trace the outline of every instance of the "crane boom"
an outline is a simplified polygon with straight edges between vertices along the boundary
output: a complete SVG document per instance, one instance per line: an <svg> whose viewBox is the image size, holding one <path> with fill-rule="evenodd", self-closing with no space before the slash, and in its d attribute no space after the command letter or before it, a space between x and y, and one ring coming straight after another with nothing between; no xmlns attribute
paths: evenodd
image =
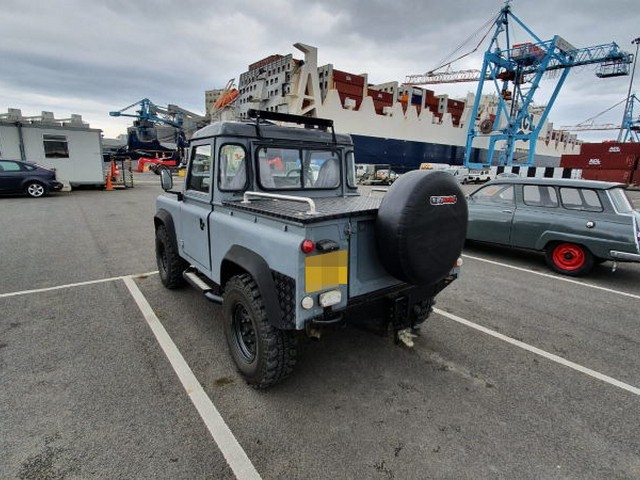
<svg viewBox="0 0 640 480"><path fill-rule="evenodd" d="M405 80L404 85L420 85L444 83L476 82L480 79L481 71L476 69L468 69L470 70L465 70L441 72L429 72L422 74L408 75Z"/></svg>
<svg viewBox="0 0 640 480"><path fill-rule="evenodd" d="M478 85L470 118L477 119L485 81L492 83L498 93L499 105L491 128L478 131L475 121L469 121L465 154L465 165L475 168L494 164L493 157L497 146L501 150L497 165L512 165L514 158L516 142L528 142L527 166L534 164L536 143L549 112L571 68L584 65L596 64L600 66L595 75L604 78L628 74L633 55L620 50L617 44L611 43L582 48L576 48L558 35L549 40L543 41L517 17L512 12L508 2L502 9L495 22L495 31L484 57L482 68L478 77ZM533 98L545 73L555 70L560 71L550 98L541 110L534 108ZM527 32L533 41L511 45L510 27L514 22ZM479 150L473 148L474 141L480 137L488 138L488 152L486 158L480 158ZM500 45L511 46L503 50Z"/></svg>
<svg viewBox="0 0 640 480"><path fill-rule="evenodd" d="M608 124L580 124L582 125L561 126L558 130L571 131L585 131L606 130L616 130L620 129L620 125Z"/></svg>

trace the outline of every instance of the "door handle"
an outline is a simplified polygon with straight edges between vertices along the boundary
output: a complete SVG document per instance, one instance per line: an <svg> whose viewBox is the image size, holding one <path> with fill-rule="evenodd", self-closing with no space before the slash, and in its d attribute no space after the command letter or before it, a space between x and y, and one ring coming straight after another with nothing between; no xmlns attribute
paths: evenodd
<svg viewBox="0 0 640 480"><path fill-rule="evenodd" d="M205 223L203 219L201 217L199 220L199 225L201 230L204 230L205 228Z"/></svg>
<svg viewBox="0 0 640 480"><path fill-rule="evenodd" d="M506 209L501 211L503 212L501 213L509 213L509 214L513 213L513 211Z"/></svg>

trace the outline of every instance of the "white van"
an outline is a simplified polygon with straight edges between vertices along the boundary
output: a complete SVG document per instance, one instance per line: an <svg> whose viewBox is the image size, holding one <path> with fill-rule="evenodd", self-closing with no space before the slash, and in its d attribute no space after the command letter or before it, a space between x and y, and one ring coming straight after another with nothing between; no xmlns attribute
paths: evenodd
<svg viewBox="0 0 640 480"><path fill-rule="evenodd" d="M489 169L483 169L481 170L473 170L469 172L468 177L468 183L482 183L490 180L493 178Z"/></svg>
<svg viewBox="0 0 640 480"><path fill-rule="evenodd" d="M469 170L467 167L461 166L451 166L444 170L453 175L460 184L465 184L468 182Z"/></svg>

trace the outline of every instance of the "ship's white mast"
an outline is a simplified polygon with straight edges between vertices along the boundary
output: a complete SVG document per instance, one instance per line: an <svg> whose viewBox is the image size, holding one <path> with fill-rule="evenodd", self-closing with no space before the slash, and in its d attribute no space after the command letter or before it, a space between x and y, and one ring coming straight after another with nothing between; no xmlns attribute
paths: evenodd
<svg viewBox="0 0 640 480"><path fill-rule="evenodd" d="M301 115L308 115L317 117L317 108L322 104L318 75L317 48L301 43L295 43L294 47L301 51L305 54L304 64L301 67L296 86L290 107L290 113Z"/></svg>

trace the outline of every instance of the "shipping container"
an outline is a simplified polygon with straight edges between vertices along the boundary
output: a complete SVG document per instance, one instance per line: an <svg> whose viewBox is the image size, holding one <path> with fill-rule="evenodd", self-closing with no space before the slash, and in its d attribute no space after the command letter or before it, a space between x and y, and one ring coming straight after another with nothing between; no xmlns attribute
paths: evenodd
<svg viewBox="0 0 640 480"><path fill-rule="evenodd" d="M391 106L393 99L393 94L373 89L368 89L367 91L368 96L371 96L375 101L384 102Z"/></svg>
<svg viewBox="0 0 640 480"><path fill-rule="evenodd" d="M337 81L336 82L334 78L334 86L336 90L340 93L362 97L363 93L363 87L352 84Z"/></svg>
<svg viewBox="0 0 640 480"><path fill-rule="evenodd" d="M393 103L389 102L383 102L374 100L374 107L377 114L383 114L384 112L384 107L391 107Z"/></svg>
<svg viewBox="0 0 640 480"><path fill-rule="evenodd" d="M629 170L621 170L609 169L605 170L601 169L583 169L582 174L582 178L588 180L596 180L629 184L631 181L633 171Z"/></svg>
<svg viewBox="0 0 640 480"><path fill-rule="evenodd" d="M622 170L620 169L633 170L637 167L638 157L631 155L603 154L598 155L578 154L580 155L564 155L561 157L560 166L567 168L584 168L607 169Z"/></svg>
<svg viewBox="0 0 640 480"><path fill-rule="evenodd" d="M333 77L334 81L339 82L355 85L362 87L365 85L365 80L364 76L356 75L333 69Z"/></svg>
<svg viewBox="0 0 640 480"><path fill-rule="evenodd" d="M601 143L582 143L580 153L582 155L620 155L624 156L631 155L640 155L640 143L634 143L605 142Z"/></svg>
<svg viewBox="0 0 640 480"><path fill-rule="evenodd" d="M339 92L340 102L341 100L341 104L344 108L345 105L345 101L348 99L355 101L355 110L359 109L362 102L362 96L353 95L349 95L344 93Z"/></svg>

